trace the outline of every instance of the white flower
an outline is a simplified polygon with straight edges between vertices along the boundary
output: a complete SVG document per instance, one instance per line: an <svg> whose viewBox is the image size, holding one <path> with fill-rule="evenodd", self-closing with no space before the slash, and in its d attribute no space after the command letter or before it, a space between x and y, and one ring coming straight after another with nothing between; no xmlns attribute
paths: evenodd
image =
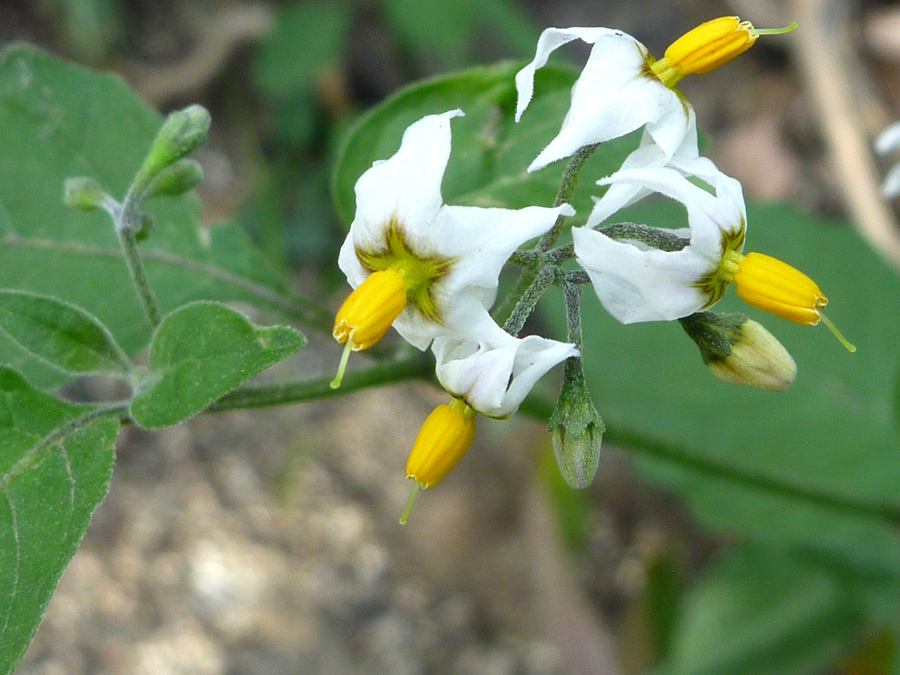
<svg viewBox="0 0 900 675"><path fill-rule="evenodd" d="M692 107L674 87L666 86L650 69L652 58L644 45L624 32L605 28L548 28L540 35L534 60L516 75L518 98L516 121L520 120L532 97L535 71L546 64L549 56L556 49L576 38L593 45L587 64L573 87L570 108L559 133L529 166L528 171L535 171L554 161L572 155L582 147L620 137L643 126L656 144L669 156L673 155L688 135L696 138L696 121Z"/></svg>
<svg viewBox="0 0 900 675"><path fill-rule="evenodd" d="M881 155L885 155L894 152L900 148L900 121L887 127L877 138L874 145L876 152ZM900 162L891 167L886 174L881 187L883 195L888 199L892 199L896 197L900 196Z"/></svg>
<svg viewBox="0 0 900 675"><path fill-rule="evenodd" d="M626 157L619 171L669 167L686 176L696 176L709 183L713 182L718 170L710 160L699 155L696 127L685 138L674 154L669 154L657 145L645 130L640 146ZM635 181L618 181L609 185L602 199L595 199L595 207L588 219L586 226L592 228L604 221L616 212L648 196L653 190ZM608 184L601 179L597 184L602 185Z"/></svg>
<svg viewBox="0 0 900 675"><path fill-rule="evenodd" d="M484 324L477 339L456 339L443 337L435 340L432 346L437 361L436 370L437 377L443 388L454 397L461 400L478 413L494 418L504 418L513 414L538 380L553 367L569 357L580 354L575 346L536 336L529 336L521 339L511 336L495 324L491 327Z"/></svg>
<svg viewBox="0 0 900 675"><path fill-rule="evenodd" d="M532 98L535 71L547 63L549 55L559 47L577 38L593 45L587 64L573 87L571 105L560 132L530 166L528 171L534 171L554 161L573 154L582 147L617 138L643 126L668 159L678 151L687 136L692 136L696 146L696 122L693 109L676 87L684 76L711 72L749 49L761 35L776 35L790 32L796 28L796 23L781 29L758 29L734 16L725 16L706 22L688 32L670 45L661 59L655 59L639 41L621 31L604 28L548 28L539 39L534 60L516 75L518 98L516 121L520 119Z"/></svg>
<svg viewBox="0 0 900 675"><path fill-rule="evenodd" d="M356 290L339 313L335 326L335 337L356 349L369 348L392 324L405 339L423 351L438 336L466 337L470 327L491 320L487 312L495 298L500 270L513 252L523 243L549 230L560 214L575 214L568 204L555 208L530 207L519 210L444 205L440 187L451 149L450 119L463 114L458 109L420 119L405 131L399 151L388 160L375 163L356 183L357 213L339 255L339 266ZM378 330L360 327L374 315ZM368 337L354 340L354 330Z"/></svg>
<svg viewBox="0 0 900 675"><path fill-rule="evenodd" d="M746 213L740 183L718 171L710 161L699 158L691 163L697 172L690 175L701 178L715 190L713 194L694 184L679 170L669 167L653 167L622 170L599 182L613 186L625 186L632 194L640 196L648 192L659 192L682 203L686 207L690 230L667 231L690 240L681 250L667 251L653 248L639 241L618 241L588 227L572 229L576 256L589 275L598 296L607 311L623 323L677 319L711 306L723 295L728 282L733 280L723 266L729 260L740 263L746 227ZM620 193L607 194L597 202L591 223L602 222L618 210L622 201Z"/></svg>
<svg viewBox="0 0 900 675"><path fill-rule="evenodd" d="M617 240L587 226L572 230L576 257L589 276L599 299L610 314L623 323L679 319L710 307L721 299L730 283L735 284L739 296L747 303L800 325L812 326L823 322L849 351L856 351L822 312L829 301L814 281L798 270L775 258L755 252L743 254L746 232L746 212L740 183L722 173L706 158L697 158L677 161L678 168L654 166L622 170L599 182L615 187L624 184L623 193L610 191L599 200L589 222L599 223L611 216L626 201L631 203L645 194L658 192L681 202L687 210L689 229L671 230L625 225L618 228L622 238ZM688 177L701 179L714 190L714 194L692 183Z"/></svg>

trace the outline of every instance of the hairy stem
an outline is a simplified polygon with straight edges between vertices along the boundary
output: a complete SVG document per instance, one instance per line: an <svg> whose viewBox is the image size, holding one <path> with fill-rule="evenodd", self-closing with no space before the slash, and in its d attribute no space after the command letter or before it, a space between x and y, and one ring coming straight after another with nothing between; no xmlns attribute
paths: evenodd
<svg viewBox="0 0 900 675"><path fill-rule="evenodd" d="M506 332L516 337L522 329L526 320L533 311L537 303L543 294L552 283L555 276L555 267L545 266L536 275L529 286L520 297L503 327Z"/></svg>
<svg viewBox="0 0 900 675"><path fill-rule="evenodd" d="M365 388L413 379L427 379L433 374L433 366L431 361L424 353L416 352L402 359L376 365L365 369L353 371L346 374L339 389L332 389L329 384L333 378L329 376L302 382L246 387L234 391L226 395L211 405L205 412L220 412L233 410L257 408L298 403L346 394Z"/></svg>

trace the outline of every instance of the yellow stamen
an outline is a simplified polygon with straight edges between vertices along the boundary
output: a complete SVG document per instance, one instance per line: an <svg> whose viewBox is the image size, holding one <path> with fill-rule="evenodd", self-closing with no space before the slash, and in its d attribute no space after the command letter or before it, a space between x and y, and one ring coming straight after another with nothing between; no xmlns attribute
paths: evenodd
<svg viewBox="0 0 900 675"><path fill-rule="evenodd" d="M737 17L721 17L704 23L688 32L669 46L663 58L650 64L651 70L667 87L674 87L684 76L692 74L705 74L723 65L749 49L760 35L775 35L789 32L798 27L796 23L781 29L755 29L749 21L742 21Z"/></svg>
<svg viewBox="0 0 900 675"><path fill-rule="evenodd" d="M739 296L749 304L798 324L810 326L818 324L820 320L819 310L824 308L828 301L814 281L800 271L777 259L760 253L750 253L742 258L733 279Z"/></svg>
<svg viewBox="0 0 900 675"><path fill-rule="evenodd" d="M428 488L438 483L452 470L465 454L473 442L476 431L475 418L476 412L461 400L453 398L450 403L439 406L433 411L423 424L407 462L407 477L413 479L424 488Z"/></svg>
<svg viewBox="0 0 900 675"><path fill-rule="evenodd" d="M339 387L343 377L350 351L357 351L369 349L383 337L407 304L406 282L403 276L393 269L387 269L372 274L350 294L337 313L333 330L333 336L340 344L346 344L336 377L331 383L331 388L335 389Z"/></svg>
<svg viewBox="0 0 900 675"><path fill-rule="evenodd" d="M734 274L733 281L737 287L738 295L747 303L800 325L813 326L823 321L845 347L852 353L856 348L844 338L829 319L820 311L827 306L828 301L814 281L795 268L775 258L755 252L738 258L737 270Z"/></svg>

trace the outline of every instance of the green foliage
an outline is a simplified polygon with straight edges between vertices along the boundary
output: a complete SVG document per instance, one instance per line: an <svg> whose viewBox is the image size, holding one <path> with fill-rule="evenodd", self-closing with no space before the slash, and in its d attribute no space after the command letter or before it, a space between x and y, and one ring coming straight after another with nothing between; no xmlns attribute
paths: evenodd
<svg viewBox="0 0 900 675"><path fill-rule="evenodd" d="M284 326L257 328L243 314L218 303L200 302L187 305L166 316L154 335L150 348L150 374L139 386L131 404L130 413L135 422L146 428L158 428L177 424L197 414L214 401L277 362L301 349L306 342L298 331Z"/></svg>
<svg viewBox="0 0 900 675"><path fill-rule="evenodd" d="M256 328L243 314L209 299L239 300L320 323L322 315L313 305L292 297L239 230L225 225L201 232L196 201L186 196L155 201L144 214L144 197L178 194L198 183L201 173L195 161L183 158L205 141L209 113L197 105L169 116L159 139L160 120L117 79L84 71L24 45L8 49L0 58L0 130L5 140L0 159L0 646L0 673L11 673L34 633L58 581L82 539L94 511L107 492L117 431L129 408L135 422L151 428L179 423L305 344L302 334L290 327ZM75 376L108 375L135 381L143 375L133 401L95 406L73 406L35 388L59 385ZM128 355L145 348L152 334L122 254L127 249L143 262L166 316L152 336L149 373L133 368ZM151 219L157 224L138 255L135 243L116 236Z"/></svg>
<svg viewBox="0 0 900 675"><path fill-rule="evenodd" d="M818 673L823 664L834 662L858 636L859 607L848 588L853 581L826 562L777 549L749 545L740 547L710 566L700 583L687 597L673 637L674 646L666 667L653 671L653 675L718 675L722 673L754 675Z"/></svg>
<svg viewBox="0 0 900 675"><path fill-rule="evenodd" d="M0 290L0 330L26 351L51 366L67 374L103 374L117 376L127 376L131 370L131 363L105 327L88 313L70 304L52 297L14 290Z"/></svg>
<svg viewBox="0 0 900 675"><path fill-rule="evenodd" d="M113 462L113 446L119 427L119 420L104 415L102 410L67 404L34 389L13 369L0 367L0 646L0 673L11 673L35 631L59 579L78 547L87 529L92 514L107 493Z"/></svg>
<svg viewBox="0 0 900 675"><path fill-rule="evenodd" d="M129 355L145 347L152 333L133 289L117 239L105 213L80 213L64 206L62 199L65 179L75 176L91 176L113 195L121 199L142 162L161 124L160 117L131 93L120 79L83 70L28 46L16 46L0 55L0 131L5 143L0 158L0 287L29 291L61 299L95 316ZM185 196L158 200L146 207L157 223L151 239L142 244L142 257L164 314L189 301L203 299L240 301L286 313L295 319L310 318L317 312L313 306L289 294L281 277L273 272L237 226L219 225L200 230L197 200ZM67 379L6 337L0 337L0 362L14 366L33 383L44 388L60 384Z"/></svg>

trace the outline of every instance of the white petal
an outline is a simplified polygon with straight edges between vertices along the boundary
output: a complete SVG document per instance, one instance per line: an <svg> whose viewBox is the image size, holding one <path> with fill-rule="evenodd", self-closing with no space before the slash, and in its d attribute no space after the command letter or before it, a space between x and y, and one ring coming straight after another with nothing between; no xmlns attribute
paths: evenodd
<svg viewBox="0 0 900 675"><path fill-rule="evenodd" d="M449 304L460 288L471 286L477 286L491 291L486 307L491 305L497 287L500 271L512 253L527 241L543 234L551 228L559 215L573 216L575 212L568 204L555 208L531 207L518 210L455 206L444 206L433 225L434 242L439 243L441 254L457 259L449 274L439 282L436 290L441 302Z"/></svg>
<svg viewBox="0 0 900 675"><path fill-rule="evenodd" d="M643 250L629 243L616 241L596 231L584 227L573 229L572 233L577 260L588 273L598 297L608 312L622 323L628 323L677 319L701 310L708 300L693 284L715 268L708 259L700 255L690 246L678 252L665 252L655 249Z"/></svg>
<svg viewBox="0 0 900 675"><path fill-rule="evenodd" d="M900 163L892 167L887 173L882 183L881 189L884 196L888 199L893 199L900 195Z"/></svg>
<svg viewBox="0 0 900 675"><path fill-rule="evenodd" d="M669 157L678 150L687 136L696 139L696 121L691 106L676 93L645 72L648 55L646 48L632 37L618 31L607 31L597 36L589 60L573 88L571 105L560 132L529 166L529 171L535 171L552 162L571 155L584 146L617 138L645 125L649 134ZM520 87L520 105L523 99ZM532 80L526 79L530 88Z"/></svg>
<svg viewBox="0 0 900 675"><path fill-rule="evenodd" d="M451 148L450 119L463 114L459 109L437 115L426 116L406 129L399 150L390 159L376 163L360 177L356 185L357 210L350 233L357 248L367 249L378 248L381 244L385 225L395 216L408 231L415 230L420 223L432 222L442 204L441 184Z"/></svg>
<svg viewBox="0 0 900 675"><path fill-rule="evenodd" d="M874 143L874 147L877 153L883 155L892 152L900 147L900 122L896 122L883 130L876 139Z"/></svg>
<svg viewBox="0 0 900 675"><path fill-rule="evenodd" d="M666 167L648 167L644 168L622 170L598 182L604 184L624 183L658 192L681 202L686 207L691 231L691 245L695 253L711 261L720 259L723 233L735 237L746 224L745 207L739 182L716 170L710 177L718 194L713 195L692 183L677 170ZM707 168L713 164L705 160L700 166ZM594 209L600 209L603 198ZM601 209L599 215L605 216L605 210ZM593 214L589 222L595 221Z"/></svg>
<svg viewBox="0 0 900 675"><path fill-rule="evenodd" d="M518 97L515 121L519 122L523 113L532 99L535 71L546 64L551 53L568 42L577 39L593 44L603 35L610 34L625 35L620 32L604 28L575 28L567 29L549 28L545 29L539 39L534 60L518 72L515 79Z"/></svg>
<svg viewBox="0 0 900 675"><path fill-rule="evenodd" d="M338 263L340 269L346 276L351 287L355 289L371 274L361 266L353 242L352 234L348 234L343 243L339 252Z"/></svg>
<svg viewBox="0 0 900 675"><path fill-rule="evenodd" d="M451 304L442 308L443 312L441 323L435 323L429 320L414 307L408 306L395 321L393 326L404 339L421 350L425 350L435 338L446 337L457 339L464 339L468 336L477 335L490 331L492 326L500 330L490 316L486 307L483 289L473 288L465 288L455 295Z"/></svg>
<svg viewBox="0 0 900 675"><path fill-rule="evenodd" d="M432 347L437 360L436 374L443 387L451 394L465 400L468 405L480 413L490 417L501 418L512 415L536 383L548 370L568 357L577 355L579 351L572 345L533 336L522 339L514 338L497 328L480 341L443 338L436 339Z"/></svg>
<svg viewBox="0 0 900 675"><path fill-rule="evenodd" d="M699 157L696 126L693 126L691 131L684 139L674 155L669 156L653 139L645 128L640 146L625 159L619 171L634 169L671 167L686 175L693 175L703 178L706 173L717 170L714 164L707 159ZM610 185L602 198L595 200L595 206L585 226L593 228L604 222L618 211L631 205L652 194L653 190L637 182L616 180L617 173L598 181L599 185ZM712 183L706 178L707 183Z"/></svg>

